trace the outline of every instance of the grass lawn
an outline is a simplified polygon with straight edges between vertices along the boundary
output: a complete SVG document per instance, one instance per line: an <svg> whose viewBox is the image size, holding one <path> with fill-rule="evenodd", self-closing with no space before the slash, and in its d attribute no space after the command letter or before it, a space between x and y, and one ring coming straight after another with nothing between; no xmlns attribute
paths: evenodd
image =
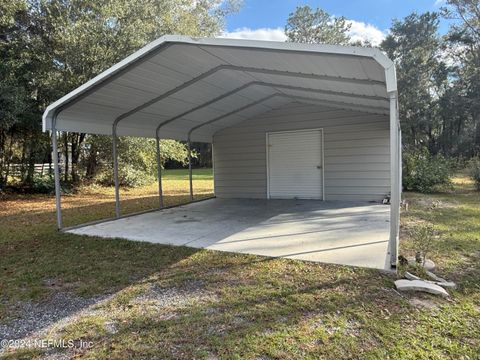
<svg viewBox="0 0 480 360"><path fill-rule="evenodd" d="M189 180L189 174L188 169L169 169L167 170L163 170L162 177L166 180ZM208 180L213 181L213 172L211 168L202 168L200 169L193 169L192 176L194 180Z"/></svg>
<svg viewBox="0 0 480 360"><path fill-rule="evenodd" d="M66 355L90 358L144 358L267 359L306 358L479 359L480 349L480 194L465 178L455 178L455 190L435 195L404 194L410 204L409 211L402 214L401 254L413 254L413 244L408 235L410 229L424 223L432 223L438 232L430 256L437 264L438 274L456 282L458 287L447 300L425 294L398 294L393 287L394 276L371 270L227 253L59 233L55 229L54 199L50 196L8 196L0 202L0 324L10 322L22 315L18 303L49 304L52 294L65 293L74 298L99 299L97 303L66 321L56 323L49 327L46 338L92 341L92 347L72 350L56 349L43 353L38 349L10 351L3 354L7 358ZM113 189L88 188L77 194L63 196L65 224L70 225L113 215ZM157 206L156 184L140 189L122 191L122 210L127 213ZM188 182L185 171L175 171L165 174L166 204L176 204L188 201ZM194 187L198 198L210 196L212 192L211 174L203 170L196 172Z"/></svg>

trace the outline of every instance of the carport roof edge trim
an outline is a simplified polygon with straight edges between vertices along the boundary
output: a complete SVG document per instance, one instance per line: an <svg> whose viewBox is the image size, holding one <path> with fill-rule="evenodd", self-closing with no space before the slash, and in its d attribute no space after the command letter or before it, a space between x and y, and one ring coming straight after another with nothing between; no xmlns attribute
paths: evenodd
<svg viewBox="0 0 480 360"><path fill-rule="evenodd" d="M396 76L394 63L383 53L379 49L371 48L317 44L309 44L285 42L215 38L194 38L186 36L172 35L165 35L145 46L111 67L64 96L47 107L42 117L42 130L46 131L51 129L51 121L55 112L60 111L71 102L87 92L101 86L103 82L107 80L119 72L160 48L164 46L176 43L198 45L264 49L267 50L279 50L309 52L367 57L373 58L385 69L386 89L388 93L393 92L397 90Z"/></svg>

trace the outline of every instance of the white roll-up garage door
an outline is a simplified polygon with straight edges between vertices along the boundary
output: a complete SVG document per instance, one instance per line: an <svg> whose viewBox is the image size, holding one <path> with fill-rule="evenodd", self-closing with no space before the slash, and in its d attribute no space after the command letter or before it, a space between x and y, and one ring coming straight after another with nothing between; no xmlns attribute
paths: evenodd
<svg viewBox="0 0 480 360"><path fill-rule="evenodd" d="M291 198L308 199L323 199L323 148L322 144L323 138L322 129L314 129L310 130L276 132L267 133L267 147L268 161L267 166L268 180L268 192L269 198L282 198L287 199Z"/></svg>

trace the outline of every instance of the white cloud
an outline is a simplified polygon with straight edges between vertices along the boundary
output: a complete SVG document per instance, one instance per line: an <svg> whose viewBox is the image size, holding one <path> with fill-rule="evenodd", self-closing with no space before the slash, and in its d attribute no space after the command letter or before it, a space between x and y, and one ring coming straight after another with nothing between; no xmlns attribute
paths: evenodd
<svg viewBox="0 0 480 360"><path fill-rule="evenodd" d="M225 38L244 39L257 40L280 41L284 42L287 38L284 33L284 29L279 27L277 28L267 28L251 29L247 27L239 28L231 32L224 32L218 37Z"/></svg>
<svg viewBox="0 0 480 360"><path fill-rule="evenodd" d="M438 7L446 5L446 0L435 0L434 5L436 7Z"/></svg>
<svg viewBox="0 0 480 360"><path fill-rule="evenodd" d="M378 46L382 41L385 38L386 34L373 25L366 23L353 20L346 20L351 26L349 34L353 42L361 41L363 42L367 40L374 46Z"/></svg>
<svg viewBox="0 0 480 360"><path fill-rule="evenodd" d="M275 28L263 28L253 29L246 27L242 27L229 32L224 32L218 37L226 38L258 40L279 41L285 42L287 38L284 32L284 29L279 27ZM367 40L377 47L385 37L386 34L373 25L366 23L353 20L348 20L348 23L352 25L349 34L354 42Z"/></svg>

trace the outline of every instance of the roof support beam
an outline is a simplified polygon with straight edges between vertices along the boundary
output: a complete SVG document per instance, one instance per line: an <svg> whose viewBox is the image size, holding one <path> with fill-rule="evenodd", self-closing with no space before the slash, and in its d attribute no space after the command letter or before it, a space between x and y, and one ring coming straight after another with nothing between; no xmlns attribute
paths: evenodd
<svg viewBox="0 0 480 360"><path fill-rule="evenodd" d="M259 80L258 85L267 86L292 90L297 90L320 94L329 95L340 96L357 99L374 100L383 101L388 103L388 99L384 97L358 94L342 92L327 90L311 88L301 87L297 86L280 84L265 82L260 82ZM329 100L324 100L327 101Z"/></svg>
<svg viewBox="0 0 480 360"><path fill-rule="evenodd" d="M194 107L163 122L158 126L160 128L167 124L201 109L250 87L255 86L271 87L277 89L295 90L313 93L349 97L358 99L379 100L384 101L388 103L388 99L377 96L360 95L349 93L339 92L317 89L294 86L260 81L253 81L245 84L228 92L206 102ZM387 108L373 107L368 108L387 110ZM327 102L330 100L323 100ZM358 106L362 106L360 103Z"/></svg>
<svg viewBox="0 0 480 360"><path fill-rule="evenodd" d="M311 79L316 80L324 80L348 83L368 85L380 85L385 86L385 83L381 81L365 79L357 79L340 77L305 73L299 73L287 71L249 67L245 67L233 65L219 65L176 87L138 106L133 109L118 116L115 121L117 123L123 119L128 117L176 93L220 71L228 70L264 74Z"/></svg>
<svg viewBox="0 0 480 360"><path fill-rule="evenodd" d="M294 77L306 79L321 80L328 81L332 81L352 84L367 85L378 85L385 86L385 82L370 79L366 79L350 78L338 76L321 75L317 74L309 73L294 72L272 69L264 69L252 67L244 67L232 65L225 65L227 69L238 71L248 72L261 74L274 75Z"/></svg>
<svg viewBox="0 0 480 360"><path fill-rule="evenodd" d="M338 101L334 101L319 99L308 97L295 95L291 95L287 93L282 93L282 95L299 100L312 101L319 103L325 106L339 107L343 109L353 110L357 110L367 112L384 114L390 110L387 108L377 107L364 105L360 104L354 104Z"/></svg>
<svg viewBox="0 0 480 360"><path fill-rule="evenodd" d="M225 98L241 91L249 87L258 82L254 81L243 85L239 87L206 102L173 117L164 121L157 126L156 131L157 136L160 129L165 125L183 117L200 109L210 105Z"/></svg>
<svg viewBox="0 0 480 360"><path fill-rule="evenodd" d="M198 129L199 128L212 123L223 119L234 114L242 111L248 108L252 107L268 100L274 97L278 96L282 96L282 94L276 93L270 95L250 103L234 110L222 115L203 123L195 126L189 130L188 135L188 141L190 141L191 136L192 132Z"/></svg>
<svg viewBox="0 0 480 360"><path fill-rule="evenodd" d="M257 81L252 81L206 102L190 109L169 119L166 120L159 124L156 130L156 136L158 137L159 130L165 125L212 104L252 86L261 86L292 90L296 90L314 93L360 98L364 99L388 101L387 99L381 97L375 96L360 95L348 93L309 88L287 85ZM322 100L325 102L336 104L349 105L368 108L371 109L383 111L387 111L387 108L383 108L352 104L341 102L332 102L328 100ZM321 99L309 99L310 100L316 100L321 101Z"/></svg>
<svg viewBox="0 0 480 360"><path fill-rule="evenodd" d="M221 120L229 116L242 111L248 108L252 107L268 100L274 97L283 97L291 99L303 100L314 101L312 102L322 101L312 98L290 95L282 93L275 93L261 99L248 104L208 121L197 125L191 128L188 133L188 141L190 141L192 133L196 130L206 125L208 125ZM381 110L388 111L388 109L383 109ZM340 103L343 105L344 103Z"/></svg>

